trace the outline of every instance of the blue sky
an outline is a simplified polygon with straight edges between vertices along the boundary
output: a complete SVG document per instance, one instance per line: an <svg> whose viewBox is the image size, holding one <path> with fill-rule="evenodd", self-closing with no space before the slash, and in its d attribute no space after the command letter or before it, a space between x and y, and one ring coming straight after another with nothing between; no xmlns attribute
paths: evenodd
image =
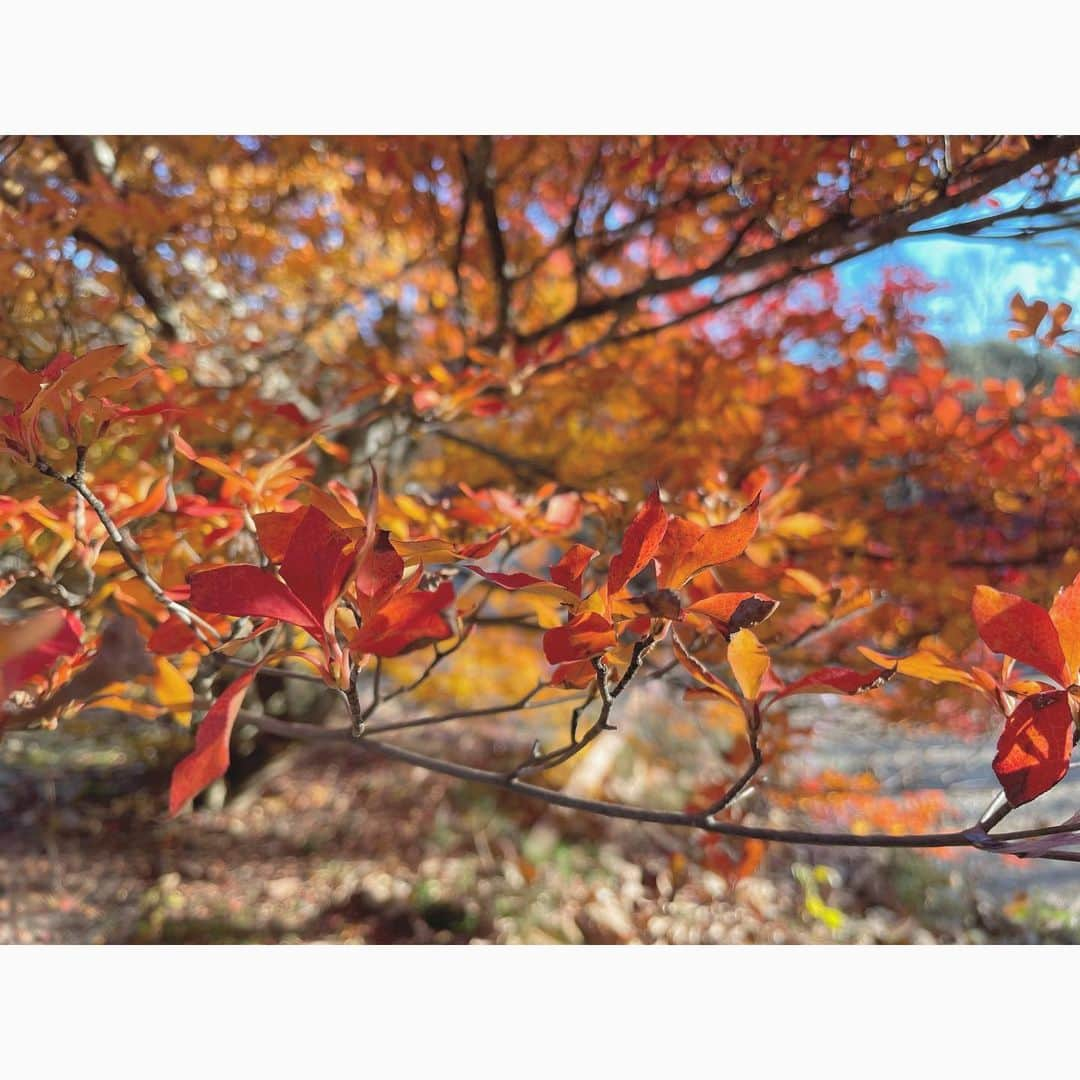
<svg viewBox="0 0 1080 1080"><path fill-rule="evenodd" d="M1009 324L1009 300L1019 290L1027 300L1042 298L1052 305L1062 300L1080 307L1080 234L1064 231L1025 241L994 239L973 239L942 236L903 240L837 268L836 275L843 291L860 291L879 279L887 267L906 266L917 268L938 284L935 292L920 302L928 318L927 329L948 342L971 342L1005 337ZM996 193L1007 209L1023 198L1024 189L1012 184ZM1080 195L1080 181L1067 194Z"/></svg>

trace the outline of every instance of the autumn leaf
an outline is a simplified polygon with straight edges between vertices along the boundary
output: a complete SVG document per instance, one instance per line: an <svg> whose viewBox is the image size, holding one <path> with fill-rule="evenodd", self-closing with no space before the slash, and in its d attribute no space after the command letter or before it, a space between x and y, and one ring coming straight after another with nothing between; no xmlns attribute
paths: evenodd
<svg viewBox="0 0 1080 1080"><path fill-rule="evenodd" d="M443 640L452 636L454 632L441 612L454 601L454 587L447 581L433 591L414 591L395 597L363 622L363 626L349 638L350 648L355 655L372 655L380 657L395 656L427 643Z"/></svg>
<svg viewBox="0 0 1080 1080"><path fill-rule="evenodd" d="M321 641L327 642L330 634L328 620L351 571L353 541L324 514L314 507L308 507L291 535L281 566L280 578L262 567L249 564L230 564L197 570L190 575L190 602L198 610L226 615L261 617L290 623L300 627Z"/></svg>
<svg viewBox="0 0 1080 1080"><path fill-rule="evenodd" d="M686 612L698 614L707 617L725 637L762 622L773 614L779 605L778 601L759 593L736 592L732 593L718 593L687 605Z"/></svg>
<svg viewBox="0 0 1080 1080"><path fill-rule="evenodd" d="M620 550L610 561L607 586L609 596L614 596L638 573L649 563L660 544L666 528L667 516L661 504L658 491L654 491L648 498L631 521L624 533Z"/></svg>
<svg viewBox="0 0 1080 1080"><path fill-rule="evenodd" d="M1001 592L989 586L981 585L975 589L972 611L980 637L992 651L1004 654L1031 666L1067 686L1070 680L1057 628L1048 613L1037 605L1016 595Z"/></svg>
<svg viewBox="0 0 1080 1080"><path fill-rule="evenodd" d="M348 535L319 510L309 507L304 513L290 541L280 568L280 575L293 593L328 631L327 619L346 585L352 562L354 543Z"/></svg>
<svg viewBox="0 0 1080 1080"><path fill-rule="evenodd" d="M1066 303L1058 303L1051 313L1052 324L1050 329L1041 339L1042 343L1049 348L1055 345L1059 338L1073 332L1065 326L1072 313L1072 306Z"/></svg>
<svg viewBox="0 0 1080 1080"><path fill-rule="evenodd" d="M1034 695L1024 699L1008 719L998 743L993 768L1011 805L1020 806L1037 798L1059 782L1067 773L1073 745L1075 723L1066 690Z"/></svg>
<svg viewBox="0 0 1080 1080"><path fill-rule="evenodd" d="M895 672L895 668L879 670L867 673L844 667L824 667L812 672L785 686L775 696L774 701L794 694L811 693L837 693L847 695L856 695L878 688L890 679Z"/></svg>
<svg viewBox="0 0 1080 1080"><path fill-rule="evenodd" d="M550 569L551 580L567 589L575 596L580 598L582 591L584 573L590 563L598 553L595 549L579 543L574 543Z"/></svg>
<svg viewBox="0 0 1080 1080"><path fill-rule="evenodd" d="M229 743L233 727L242 705L245 692L257 674L257 669L251 669L235 679L217 699L208 711L197 729L194 750L174 766L170 787L169 814L173 817L192 799L216 780L224 776L229 766Z"/></svg>
<svg viewBox="0 0 1080 1080"><path fill-rule="evenodd" d="M755 496L751 503L731 522L706 529L682 518L672 515L656 557L660 569L659 582L661 587L679 589L690 579L708 568L730 561L743 553L756 531L758 524L760 496Z"/></svg>
<svg viewBox="0 0 1080 1080"><path fill-rule="evenodd" d="M1010 310L1012 319L1019 326L1009 330L1009 337L1015 340L1034 336L1040 324L1048 311L1048 304L1044 301L1038 300L1029 305L1023 299L1018 291L1013 297L1010 303Z"/></svg>
<svg viewBox="0 0 1080 1080"><path fill-rule="evenodd" d="M298 626L317 637L322 635L321 623L285 583L268 571L254 565L244 564L228 564L197 570L189 579L191 588L190 601L194 608L201 611L236 616L260 617L289 623Z"/></svg>
<svg viewBox="0 0 1080 1080"><path fill-rule="evenodd" d="M400 585L405 571L405 562L394 546L387 530L379 530L374 543L359 562L354 577L358 603L363 619L369 619L387 602Z"/></svg>
<svg viewBox="0 0 1080 1080"><path fill-rule="evenodd" d="M1076 683L1080 675L1080 573L1071 583L1059 591L1049 609L1049 616L1057 632L1065 662L1065 685Z"/></svg>
<svg viewBox="0 0 1080 1080"><path fill-rule="evenodd" d="M147 641L147 646L152 653L163 655L175 655L198 647L200 643L197 634L189 624L173 613L157 626Z"/></svg>
<svg viewBox="0 0 1080 1080"><path fill-rule="evenodd" d="M894 657L860 645L857 650L867 659L883 668L894 669L897 673L929 682L933 684L946 683L954 683L976 689L983 689L982 685L970 672L928 649L922 649L903 657Z"/></svg>
<svg viewBox="0 0 1080 1080"><path fill-rule="evenodd" d="M738 703L738 699L734 693L724 682L688 651L677 634L673 634L672 639L673 652L680 665L698 682L710 692L732 703Z"/></svg>
<svg viewBox="0 0 1080 1080"><path fill-rule="evenodd" d="M583 612L572 617L565 625L547 630L543 636L543 650L548 661L553 664L561 664L584 660L601 655L616 644L616 634L610 621L598 612Z"/></svg>
<svg viewBox="0 0 1080 1080"><path fill-rule="evenodd" d="M502 588L511 591L524 591L553 597L572 607L577 607L579 596L562 585L523 572L505 573L489 571L474 565L466 565L466 569L492 582Z"/></svg>
<svg viewBox="0 0 1080 1080"><path fill-rule="evenodd" d="M732 635L728 648L727 659L737 682L745 698L752 701L758 698L763 688L768 689L767 677L770 670L770 659L767 649L749 629L743 629Z"/></svg>

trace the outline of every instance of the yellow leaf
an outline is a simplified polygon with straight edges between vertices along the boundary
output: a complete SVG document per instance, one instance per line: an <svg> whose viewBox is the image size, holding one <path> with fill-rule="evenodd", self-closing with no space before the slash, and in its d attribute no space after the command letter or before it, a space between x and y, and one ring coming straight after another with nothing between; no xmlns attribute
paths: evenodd
<svg viewBox="0 0 1080 1080"><path fill-rule="evenodd" d="M745 698L755 700L759 695L762 682L770 666L768 651L750 630L743 629L732 635L727 654L728 662Z"/></svg>
<svg viewBox="0 0 1080 1080"><path fill-rule="evenodd" d="M193 693L190 684L171 662L163 657L157 657L155 663L155 672L152 683L152 689L159 704L173 713L177 722L186 727L191 723Z"/></svg>
<svg viewBox="0 0 1080 1080"><path fill-rule="evenodd" d="M928 649L921 649L910 655L902 658L892 657L863 646L859 646L859 652L870 661L883 667L895 667L898 673L934 683L953 683L979 689L980 685L972 674Z"/></svg>
<svg viewBox="0 0 1080 1080"><path fill-rule="evenodd" d="M782 518L775 526L773 531L776 535L786 539L809 539L829 530L829 524L818 514L809 512L797 512Z"/></svg>
<svg viewBox="0 0 1080 1080"><path fill-rule="evenodd" d="M789 568L783 572L795 585L812 597L819 597L827 591L827 587L819 578L807 571L796 568Z"/></svg>

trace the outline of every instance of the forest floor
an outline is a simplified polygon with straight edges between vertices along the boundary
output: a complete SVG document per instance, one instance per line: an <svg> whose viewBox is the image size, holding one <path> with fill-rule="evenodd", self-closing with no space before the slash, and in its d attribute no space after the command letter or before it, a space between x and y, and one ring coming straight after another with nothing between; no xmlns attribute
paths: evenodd
<svg viewBox="0 0 1080 1080"><path fill-rule="evenodd" d="M21 772L0 762L0 942L196 943L325 942L421 943L516 942L541 943L1080 942L1076 868L977 854L946 860L927 854L772 847L754 875L734 883L704 867L695 836L665 828L576 816L508 793L494 793L382 760L296 746L221 809L202 809L164 820L166 769L133 770L128 791L100 792L92 773ZM923 783L925 769L946 770L965 810L978 814L994 790L982 749L965 743L932 757L916 745L891 746L870 730L853 742L850 732L825 733L815 752L833 766L875 764L893 781ZM1075 788L1062 784L1064 817Z"/></svg>

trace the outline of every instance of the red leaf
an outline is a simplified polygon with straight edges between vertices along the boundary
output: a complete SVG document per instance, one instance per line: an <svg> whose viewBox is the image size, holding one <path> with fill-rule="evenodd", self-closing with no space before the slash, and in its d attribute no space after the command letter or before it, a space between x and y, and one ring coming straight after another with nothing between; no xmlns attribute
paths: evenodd
<svg viewBox="0 0 1080 1080"><path fill-rule="evenodd" d="M584 572L591 561L597 554L596 549L575 542L550 569L550 576L552 581L566 588L577 596L581 596Z"/></svg>
<svg viewBox="0 0 1080 1080"><path fill-rule="evenodd" d="M1058 783L1066 775L1073 747L1074 723L1066 691L1056 691L1025 698L1008 719L998 743L993 767L1011 805L1015 807L1030 802Z"/></svg>
<svg viewBox="0 0 1080 1080"><path fill-rule="evenodd" d="M663 587L678 589L693 577L704 570L731 560L742 554L756 531L758 525L760 494L732 522L705 529L679 517L672 517L657 555L660 572L659 584Z"/></svg>
<svg viewBox="0 0 1080 1080"><path fill-rule="evenodd" d="M504 527L494 532L481 541L463 545L456 550L459 556L465 558L482 558L491 553L498 544L509 531L509 527Z"/></svg>
<svg viewBox="0 0 1080 1080"><path fill-rule="evenodd" d="M505 589L512 591L524 590L554 596L565 604L576 605L578 597L560 584L522 572L505 573L488 571L476 565L466 565L466 569L481 576Z"/></svg>
<svg viewBox="0 0 1080 1080"><path fill-rule="evenodd" d="M170 789L169 814L174 817L184 805L226 772L229 764L229 742L233 726L242 704L245 692L257 673L257 669L251 669L235 679L210 708L197 731L194 751L177 763L173 771Z"/></svg>
<svg viewBox="0 0 1080 1080"><path fill-rule="evenodd" d="M454 600L453 586L446 581L433 592L415 591L396 597L363 624L349 642L353 653L387 657L395 656L419 645L448 638L453 632L446 620L439 612Z"/></svg>
<svg viewBox="0 0 1080 1080"><path fill-rule="evenodd" d="M400 582L404 574L405 562L392 545L388 530L379 530L374 543L364 555L357 569L355 580L358 598L363 615L368 618L384 605Z"/></svg>
<svg viewBox="0 0 1080 1080"><path fill-rule="evenodd" d="M159 624L148 639L147 646L151 652L161 655L176 655L198 646L199 640L192 627L175 615L170 615L166 620Z"/></svg>
<svg viewBox="0 0 1080 1080"><path fill-rule="evenodd" d="M1037 605L1021 597L999 591L988 586L978 586L974 595L972 609L979 635L991 650L1014 658L1067 685L1069 680L1065 659L1057 630L1049 614Z"/></svg>
<svg viewBox="0 0 1080 1080"><path fill-rule="evenodd" d="M521 572L506 573L489 571L474 565L468 565L464 568L477 574L507 590L515 591L537 586L551 586L551 582L527 573Z"/></svg>
<svg viewBox="0 0 1080 1080"><path fill-rule="evenodd" d="M812 672L788 685L776 695L775 700L797 693L807 693L830 692L851 695L863 693L880 687L892 677L895 672L886 668L867 673L844 667L825 667Z"/></svg>
<svg viewBox="0 0 1080 1080"><path fill-rule="evenodd" d="M613 597L638 573L648 564L659 546L667 526L667 516L661 505L658 492L654 491L639 510L625 531L620 551L610 562L608 577L608 594Z"/></svg>
<svg viewBox="0 0 1080 1080"><path fill-rule="evenodd" d="M247 564L230 564L194 571L189 578L191 589L190 602L193 607L203 611L236 616L251 616L276 619L299 626L316 636L321 636L323 631L320 622L292 591L289 587L268 571L256 566Z"/></svg>
<svg viewBox="0 0 1080 1080"><path fill-rule="evenodd" d="M352 539L320 510L309 506L292 536L280 569L281 577L322 625L343 590L352 565Z"/></svg>
<svg viewBox="0 0 1080 1080"><path fill-rule="evenodd" d="M571 618L567 624L548 630L543 636L543 647L547 660L553 664L571 663L600 655L617 643L613 625L602 615L596 612L585 612Z"/></svg>

